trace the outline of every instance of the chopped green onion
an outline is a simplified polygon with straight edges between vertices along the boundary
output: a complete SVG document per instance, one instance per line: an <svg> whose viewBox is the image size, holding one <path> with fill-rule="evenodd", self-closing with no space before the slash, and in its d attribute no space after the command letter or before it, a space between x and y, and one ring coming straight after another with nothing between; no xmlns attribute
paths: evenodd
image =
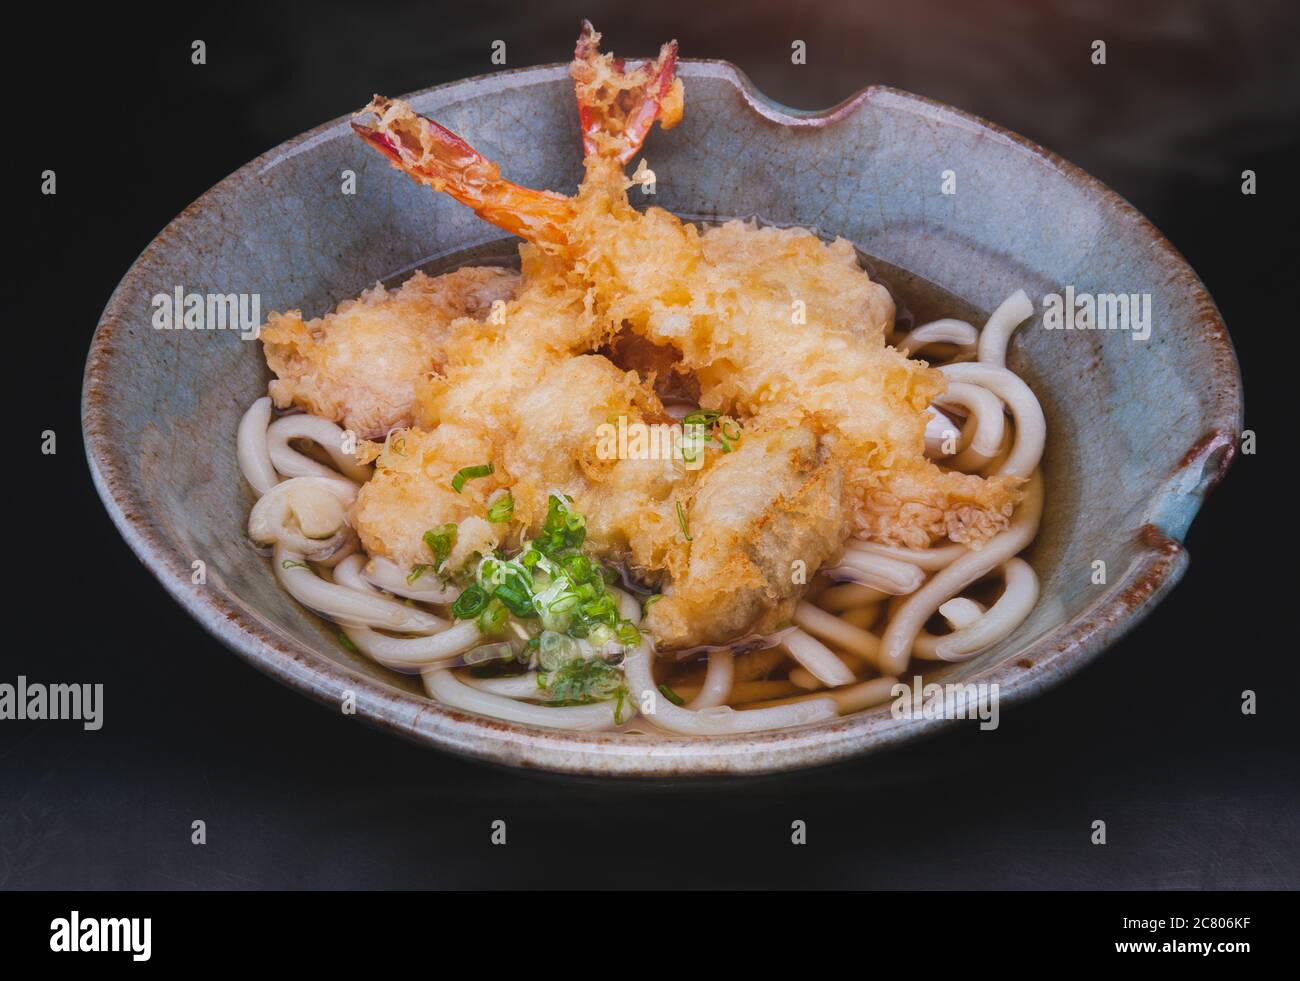
<svg viewBox="0 0 1300 981"><path fill-rule="evenodd" d="M413 584L431 567L426 564L416 564L411 569L406 578L408 585Z"/></svg>
<svg viewBox="0 0 1300 981"><path fill-rule="evenodd" d="M655 603L663 599L663 594L653 594L645 599L642 605L643 610L647 610Z"/></svg>
<svg viewBox="0 0 1300 981"><path fill-rule="evenodd" d="M742 434L740 425L737 423L732 423L725 421L718 427L718 438L724 453L729 453L733 451L732 443L739 442ZM733 432L728 429L729 425L735 428Z"/></svg>
<svg viewBox="0 0 1300 981"><path fill-rule="evenodd" d="M308 569L309 567L306 563L286 559L282 561L282 568L287 570L294 568L299 568Z"/></svg>
<svg viewBox="0 0 1300 981"><path fill-rule="evenodd" d="M537 614L531 596L526 590L510 584L504 583L497 586L494 592L494 596L502 601L513 615L523 618L535 617Z"/></svg>
<svg viewBox="0 0 1300 981"><path fill-rule="evenodd" d="M567 574L576 581L582 583L587 583L591 578L593 570L593 564L585 555L575 554L564 558L560 564Z"/></svg>
<svg viewBox="0 0 1300 981"><path fill-rule="evenodd" d="M546 557L554 557L562 550L579 548L585 539L585 519L583 515L572 509L572 500L562 495L551 494L549 498L548 511L542 530L542 535L533 545Z"/></svg>
<svg viewBox="0 0 1300 981"><path fill-rule="evenodd" d="M488 606L491 597L486 590L476 584L472 584L466 588L452 605L452 612L454 617L461 620L470 619L476 616Z"/></svg>
<svg viewBox="0 0 1300 981"><path fill-rule="evenodd" d="M666 684L662 683L658 685L659 691L673 704L677 706L685 706L685 701Z"/></svg>
<svg viewBox="0 0 1300 981"><path fill-rule="evenodd" d="M577 657L548 672L545 681L545 686L549 694L549 701L554 704L585 704L618 698L620 706L627 693L622 672L599 658L584 659Z"/></svg>
<svg viewBox="0 0 1300 981"><path fill-rule="evenodd" d="M688 520L684 506L679 500L676 504L676 510L679 524L686 541L693 541L692 535L690 534Z"/></svg>
<svg viewBox="0 0 1300 981"><path fill-rule="evenodd" d="M494 472L494 465L489 462L482 465L466 467L459 470L454 476L451 483L453 488L457 493L461 493L465 484L468 480L491 476Z"/></svg>
<svg viewBox="0 0 1300 981"><path fill-rule="evenodd" d="M435 569L440 568L450 555L454 548L457 538L458 526L454 523L448 523L423 533L423 540L433 553L435 557Z"/></svg>
<svg viewBox="0 0 1300 981"><path fill-rule="evenodd" d="M507 615L507 607L499 600L493 597L479 615L477 621L480 632L487 634L494 633L504 625Z"/></svg>
<svg viewBox="0 0 1300 981"><path fill-rule="evenodd" d="M490 505L487 514L487 520L492 523L507 523L513 518L514 502L512 494L507 490Z"/></svg>
<svg viewBox="0 0 1300 981"><path fill-rule="evenodd" d="M684 417L683 422L686 425L690 425L711 426L721 417L721 412L714 410L707 410L699 409L691 412Z"/></svg>
<svg viewBox="0 0 1300 981"><path fill-rule="evenodd" d="M357 654L361 654L360 650L346 633L340 631L337 636L339 642L342 647L352 653Z"/></svg>
<svg viewBox="0 0 1300 981"><path fill-rule="evenodd" d="M548 612L554 614L560 614L568 612L577 607L580 601L576 595L572 594L566 594L557 599L546 607Z"/></svg>

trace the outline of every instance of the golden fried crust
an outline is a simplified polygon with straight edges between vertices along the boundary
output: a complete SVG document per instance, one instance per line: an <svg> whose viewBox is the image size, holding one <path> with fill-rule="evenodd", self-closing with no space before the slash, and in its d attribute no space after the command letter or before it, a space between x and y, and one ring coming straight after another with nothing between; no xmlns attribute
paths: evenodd
<svg viewBox="0 0 1300 981"><path fill-rule="evenodd" d="M434 430L412 429L391 434L373 479L363 487L350 517L368 551L408 564L428 560L421 536L429 527L486 515L491 492L508 486L514 499L513 521L501 525L499 540L515 540L542 524L551 492L567 494L588 517L589 533L597 555L634 564L634 539L655 538L645 527L664 522L656 509L689 474L665 461L612 459L600 442L602 424L670 422L653 391L632 372L625 372L600 355L496 361L491 384L471 386L481 395L477 406L462 401L471 385L448 385L431 394L430 411L441 419ZM459 495L449 482L458 469L488 462L495 466L493 477L468 481ZM642 553L661 556L662 548L641 543Z"/></svg>
<svg viewBox="0 0 1300 981"><path fill-rule="evenodd" d="M421 536L430 528L454 521L463 530L461 552L517 543L542 522L550 492L567 493L585 515L592 551L663 587L664 598L649 609L645 625L664 648L723 644L750 633L769 632L787 621L814 571L838 553L849 532L878 541L923 548L943 538L977 547L1006 527L1020 495L1020 481L947 472L924 457L927 407L946 388L943 374L886 346L895 308L887 291L869 278L848 241L824 242L809 231L734 222L702 230L654 207L639 213L628 203L626 179L614 153L589 153L585 183L572 200L506 186L491 172L480 175L497 196L469 202L492 221L487 205L521 212L512 228L549 230L521 248L522 281L472 270L459 288L416 280L393 293L373 291L322 320L304 323L295 312L272 320L264 333L277 404L297 403L368 435L409 424L389 437L349 516L367 550L407 566L432 560ZM712 446L698 471L660 459L611 459L598 448L601 425L668 422L660 397L684 392L740 421L744 433L728 453ZM591 135L597 151L646 121L623 111L634 81L601 55L575 69L581 106L604 127ZM514 519L494 526L485 520L491 496L507 489L514 495ZM450 481L458 469L492 462L496 472L453 491ZM661 99L664 123L679 116L679 87ZM482 319L491 300L511 296L500 318Z"/></svg>
<svg viewBox="0 0 1300 981"><path fill-rule="evenodd" d="M655 208L630 221L618 207L589 192L580 196L579 217L588 244L576 260L593 283L599 309L615 324L625 324L655 345L672 347L681 354L676 370L689 372L700 387L700 403L768 428L807 427L823 438L844 471L845 504L855 530L875 540L924 547L945 536L976 547L1005 527L1019 498L1018 481L947 473L924 458L925 409L947 386L941 373L885 344L894 314L893 299L860 268L854 248L842 239L828 244L804 229L763 228L737 220L702 232Z"/></svg>
<svg viewBox="0 0 1300 981"><path fill-rule="evenodd" d="M808 430L784 429L746 434L738 450L715 459L701 477L686 512L690 540L685 568L674 570L671 592L648 610L646 625L663 648L726 643L749 633L769 633L789 618L811 574L840 550L843 542L842 475L837 465L818 452L817 438Z"/></svg>
<svg viewBox="0 0 1300 981"><path fill-rule="evenodd" d="M416 429L398 430L391 433L377 461L373 478L362 486L347 518L370 556L386 556L405 569L435 560L422 538L426 531L449 522L460 523L472 517L482 518L486 514L490 493L511 483L510 474L498 466L493 476L467 481L459 494L452 488L452 479L460 468L480 465L491 460L492 447L472 431L448 425L431 432ZM502 535L490 547L500 543Z"/></svg>
<svg viewBox="0 0 1300 981"><path fill-rule="evenodd" d="M474 266L433 278L418 272L397 289L389 291L378 285L319 320L304 321L299 311L271 315L261 334L266 360L277 377L268 388L278 408L296 405L337 422L364 438L381 437L394 427L410 425L417 378L445 363L443 348L452 322L460 317L487 317L494 301L510 299L518 287L518 275L508 270Z"/></svg>

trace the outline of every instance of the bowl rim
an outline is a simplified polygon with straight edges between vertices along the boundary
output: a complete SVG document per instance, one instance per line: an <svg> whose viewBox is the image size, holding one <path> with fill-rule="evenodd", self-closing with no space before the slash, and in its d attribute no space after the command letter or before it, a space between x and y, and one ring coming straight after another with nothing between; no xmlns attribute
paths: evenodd
<svg viewBox="0 0 1300 981"><path fill-rule="evenodd" d="M131 481L128 463L112 437L113 401L107 382L118 347L115 335L129 323L125 287L148 265L164 256L177 230L232 186L347 126L350 114L322 124L265 152L215 185L178 214L143 250L112 293L95 331L86 360L82 398L83 441L94 486L124 540L166 591L210 634L258 670L338 711L343 692L354 692L356 716L371 725L460 756L512 766L581 775L631 777L698 777L781 772L840 762L939 731L957 719L896 720L874 709L795 729L708 738L663 736L629 739L613 734L543 730L468 713L389 685L331 659L272 626L219 588L189 589L189 564L152 525ZM939 122L977 128L1031 153L1137 225L1164 262L1179 273L1213 345L1206 369L1215 384L1215 399L1194 422L1201 427L1172 474L1151 492L1148 521L1138 529L1139 559L1091 605L1015 654L965 680L999 684L1002 707L1039 694L1077 671L1135 626L1180 579L1189 559L1180 541L1205 495L1223 477L1233 458L1242 422L1242 384L1235 352L1217 307L1188 263L1149 220L1117 193L1075 165L1022 136L979 117L928 98L883 85L866 86L831 108L814 111L790 109L764 96L741 69L723 60L681 59L679 71L685 77L714 77L732 83L755 112L786 127L827 126L874 102L918 111ZM518 68L450 82L403 96L408 101L460 87L478 88L475 95L567 75L567 63Z"/></svg>

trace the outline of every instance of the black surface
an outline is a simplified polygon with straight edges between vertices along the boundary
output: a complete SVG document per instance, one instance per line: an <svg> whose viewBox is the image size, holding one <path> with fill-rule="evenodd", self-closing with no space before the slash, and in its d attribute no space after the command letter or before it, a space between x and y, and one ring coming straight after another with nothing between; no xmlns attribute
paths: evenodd
<svg viewBox="0 0 1300 981"><path fill-rule="evenodd" d="M1173 3L1155 6L1003 3L609 4L580 4L371 5L365 13L334 4L65 18L44 7L10 32L10 46L37 54L24 74L9 65L12 245L4 299L11 358L7 396L16 442L6 633L0 677L105 684L105 728L88 734L71 722L0 722L0 888L666 886L1268 888L1300 886L1293 569L1269 561L1290 548L1294 492L1284 479L1295 438L1293 386L1276 388L1269 368L1294 363L1300 65L1294 4ZM506 772L406 744L321 708L263 677L204 635L167 597L118 537L92 491L80 443L79 400L84 351L109 292L150 238L202 191L268 147L363 104L372 91L399 93L489 70L489 43L505 39L511 67L566 59L582 13L592 16L614 50L643 54L675 35L685 55L734 60L773 98L804 108L833 104L868 82L886 82L975 112L1038 140L1108 182L1154 220L1189 259L1219 303L1239 351L1259 454L1240 458L1189 534L1192 567L1182 585L1128 638L1064 687L1007 713L994 734L964 727L929 741L831 770L694 787L624 785ZM489 823L508 821L509 846L489 845ZM39 431L57 430L59 454L39 455ZM58 196L39 195L39 173L57 170ZM1088 64L1092 39L1108 41L1108 65ZM788 843L793 819L808 821L808 846ZM208 65L189 64L192 39L208 41ZM1259 195L1240 194L1240 172L1258 171ZM808 65L790 65L790 42L807 41ZM1093 820L1107 821L1109 844L1088 843ZM1239 711L1244 688L1258 692L1258 716ZM189 843L193 820L207 822L208 845Z"/></svg>

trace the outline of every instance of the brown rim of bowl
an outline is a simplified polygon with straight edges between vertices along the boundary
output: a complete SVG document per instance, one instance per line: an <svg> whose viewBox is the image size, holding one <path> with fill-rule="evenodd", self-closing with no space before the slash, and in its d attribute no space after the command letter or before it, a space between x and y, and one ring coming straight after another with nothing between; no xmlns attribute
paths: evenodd
<svg viewBox="0 0 1300 981"><path fill-rule="evenodd" d="M110 298L93 337L85 368L82 405L85 447L94 485L125 541L162 585L209 633L262 672L336 709L345 690L355 692L357 716L378 728L473 759L571 774L629 777L713 776L780 772L839 762L947 728L957 720L895 720L884 706L807 727L705 739L669 736L648 738L537 729L467 713L391 687L333 661L272 626L237 599L215 589L189 590L189 567L147 518L147 508L129 484L127 467L112 439L111 399L105 389L118 331L129 322L120 283ZM736 86L756 113L788 127L825 126L850 116L863 103L882 100L973 125L1031 152L1139 225L1163 260L1179 271L1204 323L1212 332L1217 400L1206 412L1206 428L1188 447L1175 471L1152 492L1148 514L1161 514L1163 502L1176 496L1198 501L1221 480L1233 458L1242 417L1241 379L1233 346L1214 302L1181 255L1136 208L1085 171L1023 137L980 118L929 99L884 86L868 86L832 108L812 113L788 109L764 97L743 72L726 61L683 59L681 74L722 76ZM1137 532L1143 557L1087 609L1016 654L966 680L999 684L1002 705L1013 705L1048 688L1077 671L1134 626L1181 577L1189 561L1183 545L1154 522ZM287 141L246 164L184 209L143 251L121 282L166 252L176 225L206 207L225 184L249 176L337 128L346 129L350 116L343 116ZM436 86L404 97L411 101L454 86L515 84L520 76L567 74L567 65L557 64L484 75Z"/></svg>

